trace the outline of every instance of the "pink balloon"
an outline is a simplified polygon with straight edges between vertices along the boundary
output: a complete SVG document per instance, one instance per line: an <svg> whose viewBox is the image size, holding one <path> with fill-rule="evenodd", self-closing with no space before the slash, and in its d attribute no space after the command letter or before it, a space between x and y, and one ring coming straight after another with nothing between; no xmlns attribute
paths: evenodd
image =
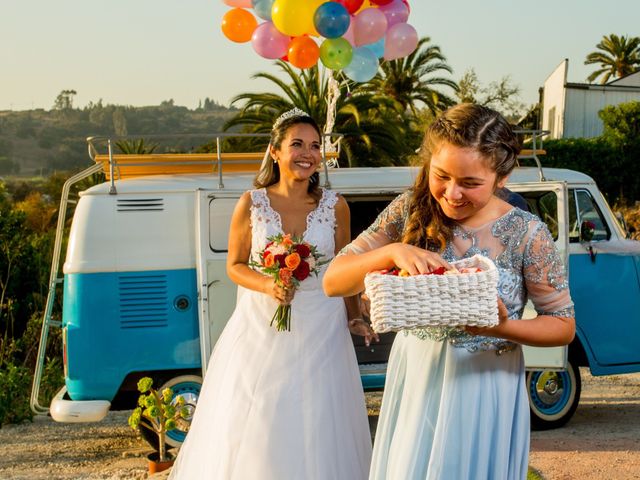
<svg viewBox="0 0 640 480"><path fill-rule="evenodd" d="M356 46L359 46L374 43L384 36L387 29L387 19L384 13L381 11L382 7L378 8L367 8L359 12L355 17L353 22L354 26L353 29Z"/></svg>
<svg viewBox="0 0 640 480"><path fill-rule="evenodd" d="M254 31L251 40L254 50L261 56L268 59L279 59L287 54L290 41L290 37L278 31L272 22L264 22L257 27Z"/></svg>
<svg viewBox="0 0 640 480"><path fill-rule="evenodd" d="M252 5L251 0L223 0L223 3L232 7L241 8L252 8Z"/></svg>
<svg viewBox="0 0 640 480"><path fill-rule="evenodd" d="M352 46L356 46L354 34L354 15L350 16L350 21L349 26L347 30L343 35L343 38L347 40Z"/></svg>
<svg viewBox="0 0 640 480"><path fill-rule="evenodd" d="M381 5L379 8L384 14L387 20L388 26L389 27L398 23L406 23L409 17L409 10L408 6L401 0L394 0L390 3L385 5Z"/></svg>
<svg viewBox="0 0 640 480"><path fill-rule="evenodd" d="M418 35L414 27L406 23L399 23L390 27L386 35L385 39L384 60L392 60L404 57L410 54L416 49L418 42Z"/></svg>

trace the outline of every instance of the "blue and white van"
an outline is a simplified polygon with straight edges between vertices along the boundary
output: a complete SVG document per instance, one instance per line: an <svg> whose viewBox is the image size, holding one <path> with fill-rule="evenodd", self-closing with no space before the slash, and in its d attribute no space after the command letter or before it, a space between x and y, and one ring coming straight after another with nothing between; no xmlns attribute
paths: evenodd
<svg viewBox="0 0 640 480"><path fill-rule="evenodd" d="M37 413L49 412L55 420L66 422L100 421L111 408L132 408L136 397L135 384L143 376L152 376L156 385L170 386L195 408L207 359L235 305L236 289L225 273L229 221L239 196L252 186L252 180L262 155L214 155L165 154L127 157L113 154L92 156L98 163L65 183L60 211L64 214L70 185L100 170L106 171L107 181L83 191L75 209L61 278L57 272L65 217L60 215L50 288L31 403ZM535 167L517 167L507 186L525 197L530 209L546 222L568 265L571 291L576 306L577 336L569 347L525 349L533 428L555 428L567 422L577 407L581 388L579 366L588 366L594 375L640 372L640 243L628 239L591 177L575 171ZM387 203L413 183L418 169L413 167L323 169L321 183L341 193L350 204L353 236L368 226ZM63 313L62 320L65 384L48 408L38 405L38 391L57 284L63 283ZM358 338L354 340L365 389L383 388L392 334L385 334L380 343L365 347ZM180 445L189 426L187 421L169 434L168 444ZM591 238L584 238L580 226L589 221Z"/></svg>

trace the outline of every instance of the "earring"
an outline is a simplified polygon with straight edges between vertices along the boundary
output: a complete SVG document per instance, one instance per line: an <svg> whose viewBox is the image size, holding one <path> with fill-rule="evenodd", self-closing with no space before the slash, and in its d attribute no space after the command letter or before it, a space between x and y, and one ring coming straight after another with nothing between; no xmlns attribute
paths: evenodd
<svg viewBox="0 0 640 480"><path fill-rule="evenodd" d="M273 159L273 163L276 164L278 163L276 159Z"/></svg>

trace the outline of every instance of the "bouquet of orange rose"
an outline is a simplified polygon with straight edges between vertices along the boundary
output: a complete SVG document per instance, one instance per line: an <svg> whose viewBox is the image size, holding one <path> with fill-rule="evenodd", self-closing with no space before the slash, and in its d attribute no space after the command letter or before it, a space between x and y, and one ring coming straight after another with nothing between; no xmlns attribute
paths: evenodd
<svg viewBox="0 0 640 480"><path fill-rule="evenodd" d="M322 255L317 252L317 248L297 237L293 237L288 234L280 234L268 238L268 242L264 250L260 252L260 261L250 261L250 266L257 267L265 274L274 278L277 284L285 288L297 288L300 283L312 274L317 276L320 266L325 263L320 261ZM284 305L280 304L277 309L270 323L271 327L275 324L277 331L290 331L291 313L291 305Z"/></svg>

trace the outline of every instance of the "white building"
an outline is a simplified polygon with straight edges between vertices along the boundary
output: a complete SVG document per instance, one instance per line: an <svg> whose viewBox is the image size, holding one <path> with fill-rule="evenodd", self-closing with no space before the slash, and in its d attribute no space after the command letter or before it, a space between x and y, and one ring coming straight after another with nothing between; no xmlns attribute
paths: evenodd
<svg viewBox="0 0 640 480"><path fill-rule="evenodd" d="M603 131L603 124L597 113L605 107L633 101L640 101L640 71L610 82L606 84L572 83L567 82L568 62L566 58L545 81L543 89L542 112L542 128L551 132L549 138L586 138L600 136Z"/></svg>

